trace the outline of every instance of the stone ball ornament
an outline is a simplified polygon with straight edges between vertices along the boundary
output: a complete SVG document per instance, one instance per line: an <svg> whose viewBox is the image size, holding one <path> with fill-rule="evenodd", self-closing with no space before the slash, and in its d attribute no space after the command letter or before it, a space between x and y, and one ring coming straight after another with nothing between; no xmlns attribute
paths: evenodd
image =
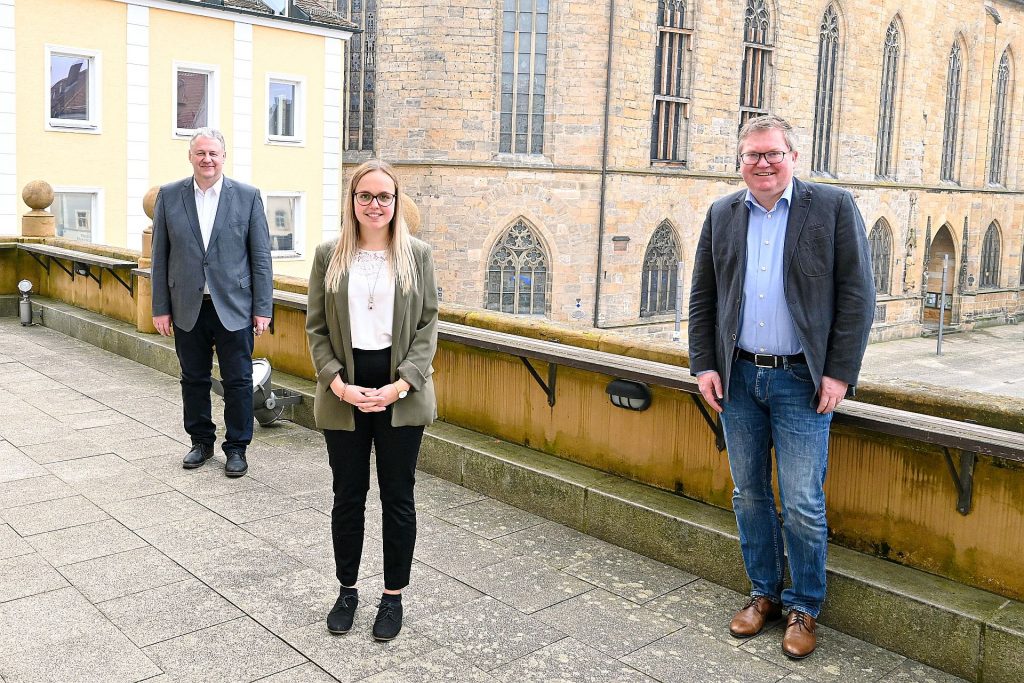
<svg viewBox="0 0 1024 683"><path fill-rule="evenodd" d="M159 186L153 186L145 194L142 201L145 214L151 220L153 219L155 212L155 204L159 190Z"/></svg>
<svg viewBox="0 0 1024 683"><path fill-rule="evenodd" d="M34 180L26 184L22 193L22 198L25 204L30 207L33 211L41 211L52 205L54 196L53 188L50 184L42 180Z"/></svg>

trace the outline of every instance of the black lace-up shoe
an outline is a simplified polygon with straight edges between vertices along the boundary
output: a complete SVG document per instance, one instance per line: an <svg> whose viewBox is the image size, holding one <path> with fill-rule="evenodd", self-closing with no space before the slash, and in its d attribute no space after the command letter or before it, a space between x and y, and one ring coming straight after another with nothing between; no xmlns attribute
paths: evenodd
<svg viewBox="0 0 1024 683"><path fill-rule="evenodd" d="M191 449L186 455L183 460L183 468L188 469L198 468L213 456L214 450L212 444L194 444Z"/></svg>
<svg viewBox="0 0 1024 683"><path fill-rule="evenodd" d="M401 631L403 609L400 601L390 600L383 597L378 606L378 612L374 624L372 634L374 639L381 642L393 640Z"/></svg>
<svg viewBox="0 0 1024 683"><path fill-rule="evenodd" d="M327 629L333 634L344 634L351 630L353 624L355 612L359 601L357 592L346 593L343 589L327 618Z"/></svg>
<svg viewBox="0 0 1024 683"><path fill-rule="evenodd" d="M226 457L225 474L229 477L239 477L246 474L248 467L245 455L236 451L226 452Z"/></svg>

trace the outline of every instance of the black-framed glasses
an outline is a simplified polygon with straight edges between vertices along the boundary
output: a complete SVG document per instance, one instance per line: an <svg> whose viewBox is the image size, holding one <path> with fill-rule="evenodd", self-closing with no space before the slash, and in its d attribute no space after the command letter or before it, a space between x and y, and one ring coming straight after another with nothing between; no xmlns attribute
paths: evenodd
<svg viewBox="0 0 1024 683"><path fill-rule="evenodd" d="M784 151L770 151L765 153L753 152L749 152L738 155L741 161L744 165L757 165L763 157L768 163L773 165L782 162L788 152Z"/></svg>
<svg viewBox="0 0 1024 683"><path fill-rule="evenodd" d="M388 192L382 192L377 194L373 194L368 192L355 192L354 196L355 202L362 206L367 206L371 204L373 200L377 200L379 206L386 207L392 205L395 199L395 195Z"/></svg>

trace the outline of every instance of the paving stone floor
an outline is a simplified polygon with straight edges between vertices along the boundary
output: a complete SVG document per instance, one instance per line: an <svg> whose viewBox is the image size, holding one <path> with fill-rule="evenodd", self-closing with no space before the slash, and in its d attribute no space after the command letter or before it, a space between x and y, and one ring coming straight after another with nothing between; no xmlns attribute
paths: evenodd
<svg viewBox="0 0 1024 683"><path fill-rule="evenodd" d="M370 502L356 628L347 636L331 636L323 624L336 592L329 532L330 474L319 434L292 424L256 429L247 477L226 479L221 455L199 470L184 471L179 464L188 440L180 425L180 397L175 379L42 327L22 328L14 318L0 318L0 682L216 681L417 683L566 681L598 683L669 682L950 683L961 680L825 627L817 654L799 663L781 656L778 626L745 643L729 637L725 626L742 595L423 473L418 478L419 536L411 584L405 596L406 625L397 641L381 645L369 637L375 599L382 588L379 503Z"/></svg>

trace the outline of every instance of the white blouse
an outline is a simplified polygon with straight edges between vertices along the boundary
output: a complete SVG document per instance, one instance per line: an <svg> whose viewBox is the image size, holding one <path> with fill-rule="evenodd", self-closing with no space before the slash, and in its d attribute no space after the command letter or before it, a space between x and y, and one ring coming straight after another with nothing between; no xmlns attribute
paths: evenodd
<svg viewBox="0 0 1024 683"><path fill-rule="evenodd" d="M352 343L353 348L365 350L378 350L391 346L395 288L395 281L388 263L386 251L372 251L359 249L349 274L348 289L348 298Z"/></svg>

